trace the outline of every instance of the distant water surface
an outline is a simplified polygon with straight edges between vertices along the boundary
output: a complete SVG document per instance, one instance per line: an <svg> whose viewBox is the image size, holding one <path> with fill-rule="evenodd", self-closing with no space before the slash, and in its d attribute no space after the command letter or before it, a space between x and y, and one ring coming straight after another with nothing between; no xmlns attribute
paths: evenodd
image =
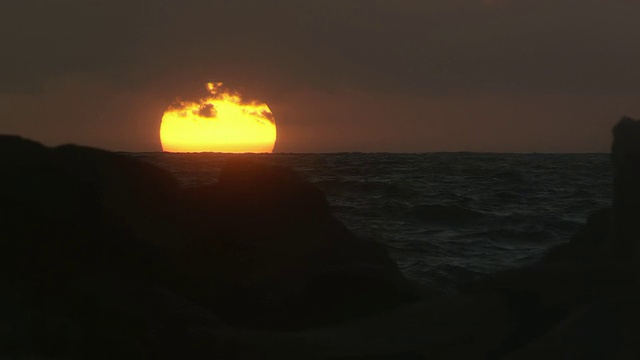
<svg viewBox="0 0 640 360"><path fill-rule="evenodd" d="M402 154L380 153L299 154L258 154L252 155L206 154L137 153L130 156L153 163L172 172L184 185L191 186L215 182L225 160L232 156L248 156L260 161L290 166L324 191L336 216L358 235L385 243L401 269L408 277L444 291L452 291L460 284L497 270L525 264L539 258L549 247L569 240L592 211L609 205L612 194L611 169L608 154L508 154L452 153Z"/></svg>

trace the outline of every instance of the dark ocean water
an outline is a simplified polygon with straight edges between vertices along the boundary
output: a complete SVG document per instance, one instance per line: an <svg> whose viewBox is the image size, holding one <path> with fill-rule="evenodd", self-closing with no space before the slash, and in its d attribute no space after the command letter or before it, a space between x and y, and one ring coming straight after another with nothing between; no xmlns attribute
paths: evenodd
<svg viewBox="0 0 640 360"><path fill-rule="evenodd" d="M380 154L358 153L326 154L268 154L252 155L141 153L131 155L169 170L186 186L215 182L225 160L231 156L247 156L266 162L290 166L324 191L336 216L358 235L385 243L401 269L407 276L424 284L446 291L486 274L510 267L523 265L540 258L549 247L568 241L592 211L609 205L612 197L611 167L608 154L484 154L476 153Z"/></svg>

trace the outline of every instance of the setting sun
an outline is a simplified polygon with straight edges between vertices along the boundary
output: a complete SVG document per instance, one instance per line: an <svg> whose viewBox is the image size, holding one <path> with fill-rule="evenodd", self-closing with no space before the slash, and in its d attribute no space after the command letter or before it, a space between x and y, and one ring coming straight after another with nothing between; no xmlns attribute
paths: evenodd
<svg viewBox="0 0 640 360"><path fill-rule="evenodd" d="M160 134L163 150L170 152L224 152L235 153L254 152L258 153L267 152L272 152L276 139L276 127L273 115L266 104L258 102L244 102L240 95L223 89L222 83L207 83L209 96L196 102L184 101L177 101L166 110L163 116L160 130Z"/></svg>

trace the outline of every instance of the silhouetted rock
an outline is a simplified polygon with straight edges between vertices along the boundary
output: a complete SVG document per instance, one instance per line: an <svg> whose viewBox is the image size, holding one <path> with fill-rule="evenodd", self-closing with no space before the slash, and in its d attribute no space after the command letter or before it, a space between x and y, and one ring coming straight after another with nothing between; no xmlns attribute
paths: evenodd
<svg viewBox="0 0 640 360"><path fill-rule="evenodd" d="M511 358L563 358L567 353L583 359L587 355L597 358L638 358L640 350L631 340L640 336L640 317L638 292L640 225L640 121L624 118L613 128L614 139L612 157L615 169L613 205L611 209L603 209L592 214L583 228L567 243L551 249L544 258L532 265L496 274L472 288L470 293L499 292L507 299L512 313L513 327L503 345L492 354L496 359L513 352Z"/></svg>
<svg viewBox="0 0 640 360"><path fill-rule="evenodd" d="M384 248L379 244L358 238L333 217L322 193L290 169L280 166L266 165L240 158L233 158L225 165L216 184L186 190L188 204L192 204L191 213L192 226L205 238L204 251L215 255L216 263L211 263L209 273L226 274L220 281L252 301L234 312L233 305L237 305L236 296L229 296L230 311L224 312L232 319L244 318L257 326L294 328L310 324L319 325L383 309L398 303L416 298L416 293L409 282L404 279ZM217 302L225 295L217 295Z"/></svg>
<svg viewBox="0 0 640 360"><path fill-rule="evenodd" d="M613 232L611 240L611 245L616 259L631 268L635 268L636 277L640 277L640 183L640 121L625 117L613 129L614 140L612 148L612 156L615 172L614 180L613 219Z"/></svg>
<svg viewBox="0 0 640 360"><path fill-rule="evenodd" d="M4 319L12 319L8 327L25 331L15 331L9 345L1 347L13 355L66 356L85 357L102 348L100 357L112 358L124 353L142 356L147 350L142 344L152 329L172 309L163 305L153 306L161 299L152 290L158 283L172 286L174 277L184 281L185 277L172 263L159 241L150 218L157 215L159 200L153 198L152 193L168 202L176 195L172 177L155 168L105 151L67 146L49 150L39 144L13 137L1 137L0 142L0 219L0 280L3 297L10 303L2 309ZM51 335L59 328L62 335ZM47 339L48 343L43 343L38 339ZM164 223L155 217L161 227Z"/></svg>
<svg viewBox="0 0 640 360"><path fill-rule="evenodd" d="M502 345L490 353L487 358L498 359L526 345L556 327L574 313L609 291L612 281L617 280L606 252L611 221L612 209L602 209L591 215L583 228L568 242L550 249L543 258L532 264L519 268L503 271L489 276L463 292L462 296L476 296L476 306L480 306L483 300L499 294L508 304L509 319L509 329Z"/></svg>
<svg viewBox="0 0 640 360"><path fill-rule="evenodd" d="M111 358L124 354L138 358L175 349L202 347L211 353L228 351L209 344L208 335L199 340L188 335L198 327L215 327L222 323L261 328L295 329L333 323L385 309L417 297L414 287L404 279L382 245L357 238L332 216L322 193L289 169L240 160L227 164L217 184L184 190L170 174L154 166L106 151L69 145L51 149L18 137L4 136L0 138L0 277L3 297L10 296L2 313L26 333L13 333L3 345L16 355L85 357L97 348L105 348L100 357ZM30 330L48 326L63 328L67 335L53 337ZM30 312L42 314L30 320Z"/></svg>
<svg viewBox="0 0 640 360"><path fill-rule="evenodd" d="M464 290L457 299L431 299L395 309L398 304L415 299L422 292L403 277L382 245L358 238L333 217L322 193L288 168L261 164L238 157L231 158L216 184L183 189L170 174L151 165L105 151L74 146L50 148L16 137L0 137L0 306L2 355L17 357L138 358L194 358L205 354L214 358L311 358L324 343L350 348L343 357L339 348L327 350L323 358L371 358L371 341L385 341L392 336L395 342L387 347L373 343L391 357L424 358L561 358L568 354L585 357L638 358L640 246L640 122L625 118L615 127L612 157L616 171L613 207L595 212L570 242L554 248L535 264L494 274ZM435 206L417 209L418 215L434 222L461 215L470 221L480 215L460 209ZM254 330L259 329L298 330L322 325L335 326L295 333ZM346 347L351 335L362 344ZM390 333L402 328L401 336ZM376 313L365 319L355 318Z"/></svg>

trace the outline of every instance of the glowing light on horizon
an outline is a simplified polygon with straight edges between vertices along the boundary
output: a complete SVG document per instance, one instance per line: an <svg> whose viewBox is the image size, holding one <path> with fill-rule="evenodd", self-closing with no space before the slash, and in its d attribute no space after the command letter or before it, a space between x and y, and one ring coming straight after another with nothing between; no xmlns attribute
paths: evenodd
<svg viewBox="0 0 640 360"><path fill-rule="evenodd" d="M160 135L163 151L174 152L220 152L237 153L254 152L259 153L272 152L276 139L276 127L274 117L267 104L259 102L243 102L241 95L224 89L221 82L205 84L210 95L195 102L187 101L177 101L166 110L163 116L160 128Z"/></svg>

